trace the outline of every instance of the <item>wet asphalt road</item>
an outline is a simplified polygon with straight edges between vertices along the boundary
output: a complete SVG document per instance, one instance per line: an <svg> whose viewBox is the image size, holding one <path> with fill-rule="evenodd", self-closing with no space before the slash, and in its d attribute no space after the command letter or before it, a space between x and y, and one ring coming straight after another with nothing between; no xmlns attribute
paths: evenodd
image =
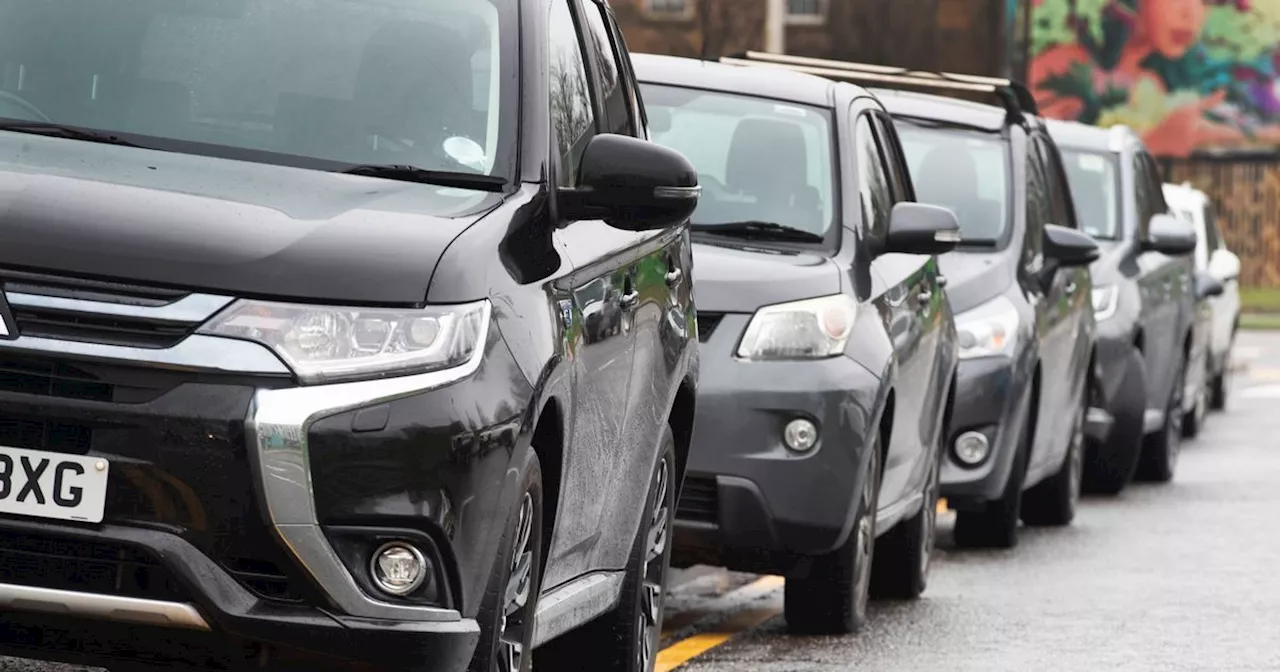
<svg viewBox="0 0 1280 672"><path fill-rule="evenodd" d="M857 637L791 638L782 631L780 580L701 568L679 572L666 618L674 631L666 637L659 672L786 672L947 670L951 672L1021 670L1051 671L1280 670L1280 486L1280 334L1242 334L1237 355L1249 367L1236 376L1227 412L1210 416L1201 438L1185 444L1175 481L1164 486L1136 485L1117 498L1087 498L1073 526L1063 529L1025 530L1019 548L1001 552L958 551L948 543L949 516L942 517L941 547L926 594L915 603L875 603L869 628ZM0 658L0 672L69 672L86 669Z"/></svg>

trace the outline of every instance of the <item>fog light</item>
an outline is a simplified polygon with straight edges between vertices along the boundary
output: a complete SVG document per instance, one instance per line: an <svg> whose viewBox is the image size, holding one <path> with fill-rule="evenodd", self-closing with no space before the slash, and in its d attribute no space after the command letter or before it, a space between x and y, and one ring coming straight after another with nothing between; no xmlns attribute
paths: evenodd
<svg viewBox="0 0 1280 672"><path fill-rule="evenodd" d="M403 542L391 542L380 547L373 555L371 562L371 572L375 585L381 590L391 595L402 596L413 592L423 584L428 572L427 565L423 555L417 548Z"/></svg>
<svg viewBox="0 0 1280 672"><path fill-rule="evenodd" d="M816 426L809 419L794 419L786 425L784 432L784 439L788 448L796 452L806 452L812 449L816 444L818 435Z"/></svg>
<svg viewBox="0 0 1280 672"><path fill-rule="evenodd" d="M962 434L956 439L954 446L954 452L958 460L968 466L974 466L983 462L988 455L990 447L989 442L985 434L975 431L970 431Z"/></svg>

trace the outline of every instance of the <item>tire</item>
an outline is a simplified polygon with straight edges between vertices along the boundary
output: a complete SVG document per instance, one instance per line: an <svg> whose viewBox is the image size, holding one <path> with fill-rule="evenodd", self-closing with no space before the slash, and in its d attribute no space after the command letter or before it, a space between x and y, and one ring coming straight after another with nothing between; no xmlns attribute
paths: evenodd
<svg viewBox="0 0 1280 672"><path fill-rule="evenodd" d="M1084 492L1114 496L1122 492L1133 479L1143 444L1146 403L1146 377L1145 360L1138 348L1131 348L1115 399L1109 409L1113 418L1112 430L1104 443L1088 442L1082 484Z"/></svg>
<svg viewBox="0 0 1280 672"><path fill-rule="evenodd" d="M500 545L501 552L492 572L477 619L481 626L480 636L469 670L473 672L527 672L532 669L532 642L537 604L541 586L543 557L542 530L543 494L540 464L534 450L529 448L520 466L522 488L515 509L510 513Z"/></svg>
<svg viewBox="0 0 1280 672"><path fill-rule="evenodd" d="M1174 385L1166 405L1164 422L1160 431L1145 438L1137 473L1138 478L1145 481L1162 483L1171 481L1174 477L1181 445L1183 416L1182 405L1185 384L1182 383L1186 366L1185 357L1177 365Z"/></svg>
<svg viewBox="0 0 1280 672"><path fill-rule="evenodd" d="M934 545L940 485L940 473L946 428L942 427L939 433L939 445L932 458L929 474L923 487L921 509L914 517L903 521L877 540L873 557L870 596L876 599L912 600L918 598L926 589Z"/></svg>
<svg viewBox="0 0 1280 672"><path fill-rule="evenodd" d="M1208 387L1211 373L1209 365L1205 365L1205 376L1197 390L1195 403L1191 413L1184 415L1181 427L1181 434L1184 439L1193 439L1197 437L1204 425L1209 403L1208 398L1210 394Z"/></svg>
<svg viewBox="0 0 1280 672"><path fill-rule="evenodd" d="M619 604L611 611L545 645L537 653L537 668L555 670L607 670L611 672L651 672L655 665L662 628L666 581L670 565L678 473L677 469L674 436L669 426L665 426L658 462L651 473L644 511L628 563Z"/></svg>
<svg viewBox="0 0 1280 672"><path fill-rule="evenodd" d="M854 523L845 543L830 553L805 559L797 569L787 575L785 585L784 610L788 631L795 635L835 635L859 632L866 625L875 542L875 520L881 476L880 437L868 449L869 461L856 506Z"/></svg>
<svg viewBox="0 0 1280 672"><path fill-rule="evenodd" d="M1211 381L1210 390L1210 402L1209 407L1211 411L1222 411L1226 409L1229 386L1229 364L1225 364L1223 372L1213 377Z"/></svg>
<svg viewBox="0 0 1280 672"><path fill-rule="evenodd" d="M999 499L987 502L981 511L957 511L953 535L956 545L963 548L996 548L1007 549L1015 547L1018 541L1018 525L1021 512L1022 492L1028 456L1034 432L1030 422L1032 409L1029 404L1023 419L1016 451L1005 487Z"/></svg>
<svg viewBox="0 0 1280 672"><path fill-rule="evenodd" d="M1075 420L1072 425L1068 447L1061 466L1054 475L1025 492L1023 496L1021 517L1023 522L1030 526L1068 526L1074 518L1080 497L1085 448L1084 431L1085 418L1088 411L1087 384L1081 391Z"/></svg>

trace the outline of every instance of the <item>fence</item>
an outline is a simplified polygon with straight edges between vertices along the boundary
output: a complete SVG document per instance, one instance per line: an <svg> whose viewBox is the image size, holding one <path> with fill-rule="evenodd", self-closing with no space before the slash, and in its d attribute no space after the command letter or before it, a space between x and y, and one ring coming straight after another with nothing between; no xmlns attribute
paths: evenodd
<svg viewBox="0 0 1280 672"><path fill-rule="evenodd" d="M1177 183L1189 182L1207 194L1213 200L1223 235L1230 249L1241 257L1242 265L1241 284L1245 286L1280 287L1280 162L1274 158L1221 160L1197 158L1188 160L1167 159L1163 161L1167 181Z"/></svg>

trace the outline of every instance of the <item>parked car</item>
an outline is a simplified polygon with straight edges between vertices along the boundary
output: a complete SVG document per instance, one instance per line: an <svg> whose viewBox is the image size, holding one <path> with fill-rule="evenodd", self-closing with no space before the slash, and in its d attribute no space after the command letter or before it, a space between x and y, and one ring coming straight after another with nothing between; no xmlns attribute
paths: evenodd
<svg viewBox="0 0 1280 672"><path fill-rule="evenodd" d="M1222 293L1209 297L1211 320L1208 373L1209 407L1214 410L1221 410L1226 407L1231 369L1230 356L1239 324L1240 312L1239 278L1241 267L1240 258L1228 249L1218 224L1216 209L1206 194L1188 185L1166 185L1164 189L1165 197L1171 207L1194 223L1197 231L1197 244L1194 256L1197 272L1208 276L1222 285ZM1209 294L1213 292L1212 283L1206 283Z"/></svg>
<svg viewBox="0 0 1280 672"><path fill-rule="evenodd" d="M1091 400L1091 440L1085 467L1085 486L1103 493L1118 493L1135 477L1166 482L1174 477L1181 439L1183 416L1192 400L1186 393L1187 373L1192 353L1195 300L1191 254L1197 242L1193 226L1170 213L1162 192L1159 168L1135 132L1124 126L1103 129L1073 122L1049 121L1049 129L1062 153L1081 224L1103 247L1102 257L1091 266L1095 285L1092 298L1098 325L1097 372Z"/></svg>
<svg viewBox="0 0 1280 672"><path fill-rule="evenodd" d="M1020 520L1029 525L1067 525L1073 520L1080 492L1088 386L1096 336L1088 265L1099 257L1098 245L1080 229L1058 150L1033 105L1019 100L1014 82L992 84L1004 105L997 106L901 90L872 89L894 117L919 199L955 210L962 226L960 246L940 259L961 342L956 411L948 428L946 460L942 473L942 494L956 514L954 538L959 546L1008 548L1016 545Z"/></svg>
<svg viewBox="0 0 1280 672"><path fill-rule="evenodd" d="M556 0L364 0L41 3L1 0L4 86L0 99L0 278L6 298L0 354L0 653L128 668L138 661L217 669L286 665L414 670L529 670L531 652L571 656L574 669L651 670L661 625L671 522L692 432L697 364L687 222L697 203L697 174L683 156L647 141L629 58L607 5ZM585 320L579 293L617 305L623 329Z"/></svg>
<svg viewBox="0 0 1280 672"><path fill-rule="evenodd" d="M880 104L862 88L783 70L637 54L635 61L654 140L688 154L705 190L692 220L702 375L686 488L677 512L675 563L720 565L736 570L785 574L785 621L793 633L844 633L862 628L870 593L914 598L925 589L933 546L942 432L952 401L957 346L951 311L939 280L935 254L952 249L957 229L956 217L946 209L917 203L891 122Z"/></svg>

